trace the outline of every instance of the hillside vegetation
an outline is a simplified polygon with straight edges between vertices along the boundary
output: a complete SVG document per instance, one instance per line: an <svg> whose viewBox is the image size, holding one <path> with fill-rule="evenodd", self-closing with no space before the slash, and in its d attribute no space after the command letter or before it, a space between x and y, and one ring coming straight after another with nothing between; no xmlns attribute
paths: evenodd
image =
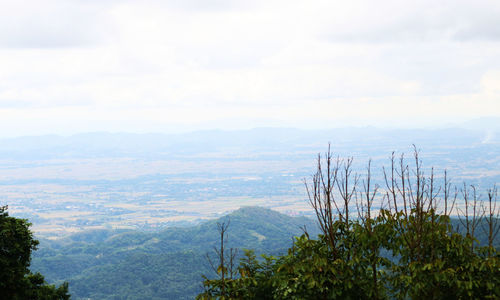
<svg viewBox="0 0 500 300"><path fill-rule="evenodd" d="M230 220L231 229L228 233L228 246L241 249L245 248L272 255L284 254L292 242L292 237L302 234L301 227L305 226L313 232L319 233L313 220L305 217L291 217L268 209L257 207L244 207L224 217L189 228L172 228L156 233L133 231L120 232L104 230L76 234L65 239L56 241L42 240L39 251L35 253L31 269L42 272L51 282L68 281L72 299L192 299L202 291L201 279L203 274L212 274L205 256L212 251L218 242L217 223Z"/></svg>
<svg viewBox="0 0 500 300"><path fill-rule="evenodd" d="M196 299L500 299L500 259L496 237L500 230L499 216L500 209L497 205L497 190L495 186L487 191L486 199L482 200L477 188L464 183L460 190L453 188L445 171L442 184L438 185L433 168L425 170L415 147L413 165L406 164L403 154L397 161L393 154L390 167L383 169L385 187L380 187L372 181L370 161L364 175L360 176L353 172L351 158L335 159L329 150L324 157L318 156L317 171L306 185L310 203L316 214L321 233L317 238L306 232L296 240L285 256L264 256L264 261L258 261L253 251L246 251L244 259L236 267L233 252L223 245L228 225L219 224L220 246L216 251L218 261L212 264L218 275L212 279L204 277L204 292L198 295ZM451 216L456 213L459 219L453 222Z"/></svg>
<svg viewBox="0 0 500 300"><path fill-rule="evenodd" d="M255 253L273 256L286 255L292 244L292 236L300 236L304 232L299 228L305 225L311 237L315 237L320 232L314 221L307 218L290 217L268 209L257 207L245 207L221 218L190 228L170 228L158 233L150 233L134 231L119 232L110 230L92 231L76 234L62 240L54 241L41 240L40 250L35 253L31 269L42 272L49 281L54 282L68 281L72 299L192 299L203 290L201 282L203 275L214 278L216 274L211 270L205 255L213 252L213 247L217 247L218 241L217 223L231 221L228 231L227 246L240 249L239 258L244 258L244 249L254 249ZM464 229L458 219L452 217L451 222L453 228L459 228L462 233ZM487 235L479 234L479 242L482 246L487 244ZM500 247L500 240L497 236L495 246Z"/></svg>

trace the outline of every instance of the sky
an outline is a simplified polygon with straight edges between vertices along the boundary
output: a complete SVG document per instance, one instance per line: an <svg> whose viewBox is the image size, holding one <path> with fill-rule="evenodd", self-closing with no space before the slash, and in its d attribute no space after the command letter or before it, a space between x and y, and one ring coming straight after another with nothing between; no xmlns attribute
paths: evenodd
<svg viewBox="0 0 500 300"><path fill-rule="evenodd" d="M349 126L410 127L442 126L483 117L500 117L500 1L476 0L409 1L263 0L22 0L11 1L0 0L0 137L49 134L70 134L95 131L126 132L180 132L204 129L238 129L260 127L332 128Z"/></svg>

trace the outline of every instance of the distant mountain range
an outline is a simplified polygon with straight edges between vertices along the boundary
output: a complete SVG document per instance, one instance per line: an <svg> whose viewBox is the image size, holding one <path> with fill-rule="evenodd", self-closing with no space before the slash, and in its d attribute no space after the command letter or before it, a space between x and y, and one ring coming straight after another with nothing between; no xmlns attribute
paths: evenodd
<svg viewBox="0 0 500 300"><path fill-rule="evenodd" d="M248 130L237 130L233 131L211 130L179 134L155 134L111 133L101 132L78 134L67 137L53 135L0 139L0 159L32 159L118 157L146 157L155 158L211 152L226 152L235 154L269 151L311 150L324 149L325 145L329 142L341 149L345 149L347 145L351 148L360 147L366 145L385 146L391 150L414 144L424 148L428 145L442 144L451 147L455 145L489 143L500 144L500 118L492 118L470 121L466 127L471 129L456 128L430 129L381 129L372 127L344 128L325 130L306 130L287 128L259 128Z"/></svg>

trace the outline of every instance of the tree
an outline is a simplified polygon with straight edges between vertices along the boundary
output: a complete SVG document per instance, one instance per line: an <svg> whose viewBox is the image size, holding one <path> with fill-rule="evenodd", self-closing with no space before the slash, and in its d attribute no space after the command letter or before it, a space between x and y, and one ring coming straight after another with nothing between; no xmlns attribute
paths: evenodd
<svg viewBox="0 0 500 300"><path fill-rule="evenodd" d="M32 251L36 250L39 243L33 236L32 232L28 228L32 225L25 219L16 218L8 216L7 206L0 206L0 299L41 299L45 300L58 299L69 299L68 288L68 284L64 283L57 288L53 285L48 285L40 273L33 274L29 269Z"/></svg>
<svg viewBox="0 0 500 300"><path fill-rule="evenodd" d="M237 254L237 249L230 248L228 253L227 249L225 249L227 238L227 231L230 224L230 219L227 222L217 223L217 227L220 239L220 248L214 247L214 253L216 254L216 258L214 261L207 252L206 258L214 273L216 273L219 277L218 279L210 281L204 276L205 280L209 283L203 285L206 287L205 292L198 297L202 299L210 298L216 295L222 299L230 299L234 298L234 292L232 287L233 279L237 272L235 266L235 258Z"/></svg>
<svg viewBox="0 0 500 300"><path fill-rule="evenodd" d="M266 291L268 297L276 299L500 299L500 256L497 251L499 245L496 239L499 229L496 186L489 190L487 202L481 201L475 187L464 184L462 190L452 187L445 171L441 187L436 181L433 168L425 169L419 157L419 151L414 147L413 166L407 164L403 154L397 161L393 152L390 159L391 167L383 170L383 189L373 182L370 161L364 177L353 173L352 158L334 159L329 149L325 156L318 155L317 169L310 182L305 182L310 204L314 210L321 232L317 239L311 239L307 232L297 238L287 254L277 258L267 258L268 265L265 269L260 262L251 256L241 263L239 276L230 282L239 293L232 298L241 299L257 299L254 291ZM487 240L484 245L479 244L477 228L482 228ZM217 280L203 282L207 288L221 283ZM455 228L450 215L458 215L460 219ZM210 298L224 298L217 294L209 294Z"/></svg>

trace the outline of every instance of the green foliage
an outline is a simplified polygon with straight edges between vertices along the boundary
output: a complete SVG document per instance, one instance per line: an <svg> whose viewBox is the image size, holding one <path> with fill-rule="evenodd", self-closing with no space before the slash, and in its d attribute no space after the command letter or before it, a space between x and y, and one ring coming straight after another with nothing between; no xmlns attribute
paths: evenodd
<svg viewBox="0 0 500 300"><path fill-rule="evenodd" d="M254 291L266 291L267 298L278 299L500 299L500 256L497 251L495 238L500 229L498 218L500 212L496 205L497 187L488 190L488 202L480 202L474 186L468 187L465 183L462 191L463 205L453 212L458 213L461 227L454 229L450 217L456 203L458 189L453 198L445 171L443 188L436 186L432 167L429 178L425 176L418 152L415 147L415 170L410 169L402 155L397 168L393 153L389 171L384 170L386 189L379 193L379 186L371 184L371 171L369 162L366 176L359 185L360 176L352 174L352 158L334 160L330 150L326 154L324 163L319 154L317 172L313 175L311 184L306 183L310 203L315 212L321 233L316 240L310 239L307 233L297 238L287 254L270 260L265 272L259 263L250 255L246 261L247 267L240 268L239 277L204 279L205 291L199 295L198 299L257 299ZM477 235L477 229L483 227L483 236ZM483 245L476 237L487 238ZM356 202L354 210L351 202L354 198ZM378 207L374 210L375 200ZM351 217L354 211L356 218Z"/></svg>
<svg viewBox="0 0 500 300"><path fill-rule="evenodd" d="M240 264L238 268L239 278L229 278L224 280L218 279L211 280L204 276L204 284L205 291L196 297L200 300L213 299L217 297L221 299L272 299L273 285L271 279L274 275L275 257L262 255L263 260L259 261L256 256L253 250L245 250L244 257L240 260ZM226 268L219 268L217 273L228 272Z"/></svg>
<svg viewBox="0 0 500 300"><path fill-rule="evenodd" d="M405 218L403 213L396 214L384 211L380 219L387 224L391 225L393 229L388 237L391 242L385 245L395 256L399 257L398 262L390 265L388 272L387 281L392 288L390 294L399 299L422 299L426 298L435 299L498 299L500 295L500 258L494 248L491 253L488 246L472 248L472 244L477 242L472 236L463 235L453 231L449 217L435 215L432 210L428 212L413 212L411 218Z"/></svg>
<svg viewBox="0 0 500 300"><path fill-rule="evenodd" d="M34 239L32 233L29 229L30 224L27 220L10 217L7 212L7 207L0 207L0 299L38 299L42 300L63 299L69 299L68 288L67 282L57 288L53 285L48 285L40 273L31 273L29 269L31 260L31 252L37 249L38 241Z"/></svg>
<svg viewBox="0 0 500 300"><path fill-rule="evenodd" d="M347 227L345 222L336 221L334 225L337 230L337 247L332 249L324 235L319 235L317 239L310 239L307 234L297 237L293 246L289 249L287 254L279 257L267 257L262 261L257 260L252 251L247 251L245 258L240 262L239 277L223 282L219 279L205 279L204 283L205 291L199 295L197 299L386 299L390 298L403 299L496 299L500 296L500 257L495 249L492 255L488 255L488 247L470 248L474 239L462 235L453 231L449 217L436 215L431 211L419 218L423 223L417 222L416 211L407 219L402 213L395 213L385 210L376 218L369 220L371 229L357 220L351 221ZM373 265L378 279L373 282ZM226 286L225 293L221 294L221 284ZM391 254L387 257L381 256L382 252ZM417 238L419 243L414 247ZM422 234L416 234L421 229Z"/></svg>

